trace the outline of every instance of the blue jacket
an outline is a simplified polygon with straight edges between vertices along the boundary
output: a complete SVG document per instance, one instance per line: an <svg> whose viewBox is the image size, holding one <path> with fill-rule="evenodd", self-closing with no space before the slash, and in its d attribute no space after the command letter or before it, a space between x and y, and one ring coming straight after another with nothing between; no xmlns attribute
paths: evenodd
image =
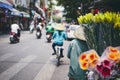
<svg viewBox="0 0 120 80"><path fill-rule="evenodd" d="M60 34L62 35L59 35L59 31L57 29L53 34L52 39L53 37L53 43L59 44L63 44L63 42L66 38L67 40L67 36L65 32L66 31L61 31Z"/></svg>

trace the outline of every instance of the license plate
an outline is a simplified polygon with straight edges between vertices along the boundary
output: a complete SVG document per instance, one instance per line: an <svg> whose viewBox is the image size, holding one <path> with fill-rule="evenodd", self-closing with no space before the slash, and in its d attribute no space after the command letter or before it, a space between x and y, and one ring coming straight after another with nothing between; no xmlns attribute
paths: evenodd
<svg viewBox="0 0 120 80"><path fill-rule="evenodd" d="M51 37L49 36L51 35L46 35L47 38Z"/></svg>
<svg viewBox="0 0 120 80"><path fill-rule="evenodd" d="M10 37L13 37L13 35L10 35Z"/></svg>
<svg viewBox="0 0 120 80"><path fill-rule="evenodd" d="M37 32L37 36L38 35L41 33Z"/></svg>

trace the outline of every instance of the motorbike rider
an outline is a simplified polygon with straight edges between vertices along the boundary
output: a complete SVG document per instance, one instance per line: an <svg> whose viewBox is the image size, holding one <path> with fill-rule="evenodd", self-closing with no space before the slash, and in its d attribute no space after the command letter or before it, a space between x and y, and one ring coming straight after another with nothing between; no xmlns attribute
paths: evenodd
<svg viewBox="0 0 120 80"><path fill-rule="evenodd" d="M54 33L54 29L51 22L49 22L46 28L46 34L50 33L53 34Z"/></svg>
<svg viewBox="0 0 120 80"><path fill-rule="evenodd" d="M63 41L67 39L67 36L64 30L65 30L65 25L63 24L57 24L55 28L56 29L54 33L53 34L52 39L53 37L53 42L52 46L54 53L51 54L54 55L56 54L56 50L55 47L58 46L63 46ZM63 54L60 54L61 57L64 57Z"/></svg>
<svg viewBox="0 0 120 80"><path fill-rule="evenodd" d="M53 27L56 25L52 25L52 23L50 21L46 27L46 36L49 35L49 37L45 37L49 40L48 41L50 40L51 43L52 36L54 32L55 31Z"/></svg>
<svg viewBox="0 0 120 80"><path fill-rule="evenodd" d="M36 28L36 30L41 31L42 31L42 29L41 22L38 22Z"/></svg>
<svg viewBox="0 0 120 80"><path fill-rule="evenodd" d="M12 25L11 23L11 33L15 33L15 37L18 41L19 43L20 35L20 28L16 21L14 21Z"/></svg>

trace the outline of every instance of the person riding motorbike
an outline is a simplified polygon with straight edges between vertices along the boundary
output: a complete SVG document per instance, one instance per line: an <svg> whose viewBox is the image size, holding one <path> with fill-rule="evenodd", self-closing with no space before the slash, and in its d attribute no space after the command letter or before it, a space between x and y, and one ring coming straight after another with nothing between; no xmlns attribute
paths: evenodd
<svg viewBox="0 0 120 80"><path fill-rule="evenodd" d="M53 34L52 39L53 37L53 42L52 46L54 53L51 54L54 55L56 54L56 50L55 47L58 46L63 46L64 39L65 41L67 38L67 36L64 30L65 30L65 25L61 24L57 24L55 28L56 29L54 33ZM60 54L61 57L64 57L63 54Z"/></svg>
<svg viewBox="0 0 120 80"><path fill-rule="evenodd" d="M36 34L37 38L41 38L42 34L42 27L40 22L38 22L36 28Z"/></svg>
<svg viewBox="0 0 120 80"><path fill-rule="evenodd" d="M15 37L18 41L19 43L20 37L20 27L19 26L16 22L15 20L13 24L11 24L11 33L15 33Z"/></svg>
<svg viewBox="0 0 120 80"><path fill-rule="evenodd" d="M42 27L40 22L38 22L36 28L37 31L42 31Z"/></svg>
<svg viewBox="0 0 120 80"><path fill-rule="evenodd" d="M54 33L54 29L51 23L52 22L49 22L46 28L46 34L50 33L53 34Z"/></svg>
<svg viewBox="0 0 120 80"><path fill-rule="evenodd" d="M48 42L51 42L52 36L54 32L55 31L53 27L54 27L51 23L50 21L46 27L46 38Z"/></svg>

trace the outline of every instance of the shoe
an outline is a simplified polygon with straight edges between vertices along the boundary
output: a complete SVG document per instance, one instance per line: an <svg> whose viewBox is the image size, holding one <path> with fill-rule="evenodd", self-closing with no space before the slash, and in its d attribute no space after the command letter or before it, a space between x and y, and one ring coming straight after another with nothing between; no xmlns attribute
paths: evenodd
<svg viewBox="0 0 120 80"><path fill-rule="evenodd" d="M60 57L65 57L62 55L60 55Z"/></svg>
<svg viewBox="0 0 120 80"><path fill-rule="evenodd" d="M63 52L62 54L61 52L60 57L64 57Z"/></svg>
<svg viewBox="0 0 120 80"><path fill-rule="evenodd" d="M56 55L56 53L52 53L52 55Z"/></svg>

